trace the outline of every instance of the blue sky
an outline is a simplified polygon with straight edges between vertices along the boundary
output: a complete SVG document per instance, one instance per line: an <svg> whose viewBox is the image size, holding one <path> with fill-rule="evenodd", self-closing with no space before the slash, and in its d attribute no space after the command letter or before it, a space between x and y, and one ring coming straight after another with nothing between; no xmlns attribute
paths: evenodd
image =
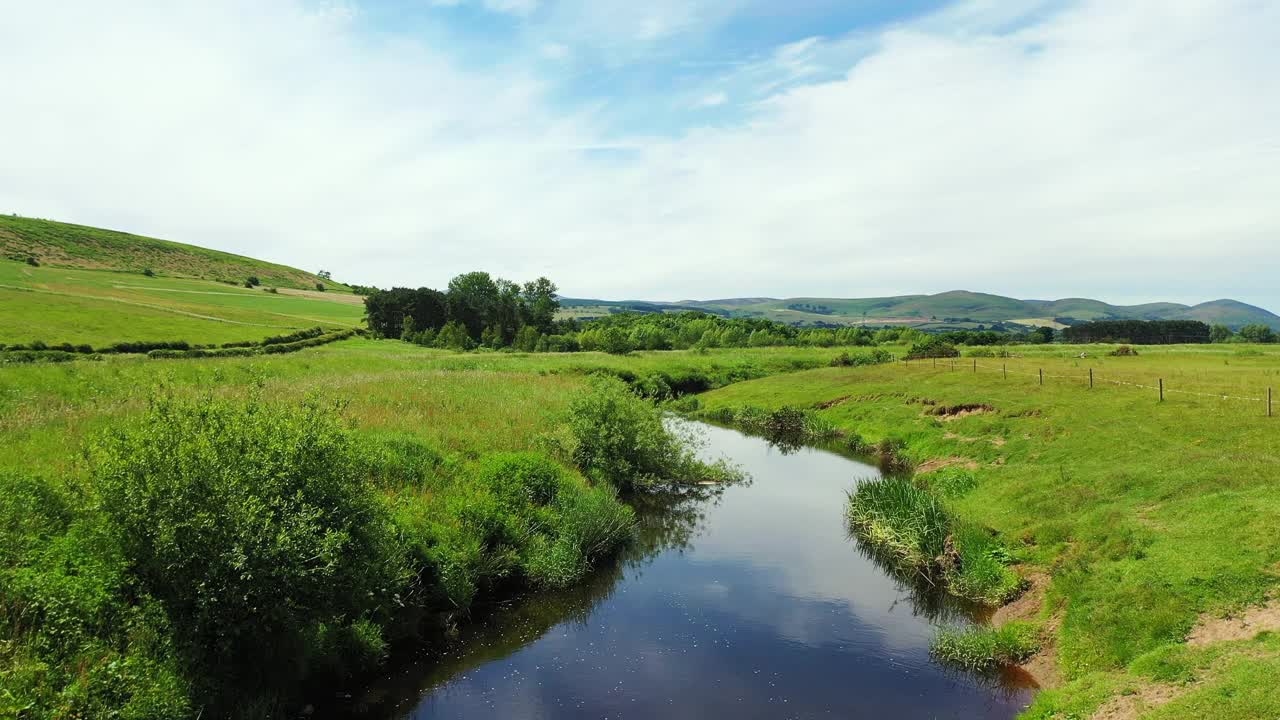
<svg viewBox="0 0 1280 720"><path fill-rule="evenodd" d="M678 135L691 129L747 122L758 102L786 88L838 78L872 46L875 32L926 16L947 6L943 0L800 0L782 3L775 0L691 0L644 3L574 0L373 0L342 6L353 12L362 30L376 36L437 43L467 68L480 71L521 63L537 67L548 84L549 100L565 112L597 112L603 129L618 136ZM794 51L793 65L774 65L778 52Z"/></svg>
<svg viewBox="0 0 1280 720"><path fill-rule="evenodd" d="M547 274L570 296L664 299L752 296L873 296L965 289L1036 298L1086 296L1124 303L1169 300L1194 303L1226 296L1280 310L1280 202L1279 3L1269 0L647 0L174 0L161 4L140 0L0 0L0 76L7 78L0 124L0 210L130 230L334 273L339 280L380 285L442 285L458 273L480 268L518 281Z"/></svg>

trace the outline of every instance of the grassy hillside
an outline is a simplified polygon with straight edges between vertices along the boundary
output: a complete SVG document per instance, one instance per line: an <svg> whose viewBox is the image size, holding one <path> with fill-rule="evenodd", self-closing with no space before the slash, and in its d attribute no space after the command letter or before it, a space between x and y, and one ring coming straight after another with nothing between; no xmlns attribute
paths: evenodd
<svg viewBox="0 0 1280 720"><path fill-rule="evenodd" d="M973 468L971 484L942 491L949 507L963 517L999 531L1033 588L1020 610L1047 633L1050 653L1041 660L1063 684L1041 695L1027 716L1038 718L1147 717L1142 711L1161 705L1154 718L1280 717L1280 697L1272 691L1280 670L1280 648L1264 630L1276 630L1280 569L1280 484L1280 461L1274 451L1280 418L1266 416L1264 399L1280 368L1280 354L1269 348L1152 348L1138 357L1105 357L1105 347L1019 348L1020 357L1000 360L976 358L978 370L965 358L952 370L949 363L822 369L740 383L701 396L706 412L789 406L814 409L822 419L870 444L896 438L915 462ZM1220 618L1247 613L1273 620L1247 628ZM980 408L950 416L938 408ZM1162 378L1169 392L1161 403L1156 388ZM921 474L920 483L931 488L931 474ZM1136 712L1109 714L1128 704Z"/></svg>
<svg viewBox="0 0 1280 720"><path fill-rule="evenodd" d="M997 295L964 291L951 291L930 295L914 295L866 298L743 298L700 301L686 300L678 303L612 302L596 300L576 299L566 302L566 309L579 316L601 315L625 309L642 312L665 312L693 309L734 317L756 317L799 325L833 324L840 325L868 325L905 324L930 329L971 328L979 324L989 325L1001 323L1054 325L1053 318L1069 318L1079 321L1106 319L1185 319L1226 324L1235 329L1247 324L1262 323L1280 330L1280 317L1264 309L1231 300L1218 300L1194 306L1166 302L1121 306L1085 298L1071 298L1055 300L1021 300Z"/></svg>
<svg viewBox="0 0 1280 720"><path fill-rule="evenodd" d="M148 276L120 272L39 266L0 259L0 343L12 345L32 342L89 344L95 347L121 342L150 341L186 341L197 345L255 340L309 327L348 328L362 325L363 309L360 297L348 293L281 290L278 294L205 280Z"/></svg>
<svg viewBox="0 0 1280 720"><path fill-rule="evenodd" d="M18 261L34 258L42 265L113 271L141 274L148 269L161 276L193 278L242 284L250 275L258 277L263 285L299 289L314 289L316 283L323 283L329 290L346 290L342 285L321 279L315 274L294 268L209 249L121 232L52 221L5 215L0 215L0 258Z"/></svg>

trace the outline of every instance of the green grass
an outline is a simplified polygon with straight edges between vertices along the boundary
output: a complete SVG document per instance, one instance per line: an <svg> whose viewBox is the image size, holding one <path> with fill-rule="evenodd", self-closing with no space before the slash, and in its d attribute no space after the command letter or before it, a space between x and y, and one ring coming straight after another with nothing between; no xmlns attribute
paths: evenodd
<svg viewBox="0 0 1280 720"><path fill-rule="evenodd" d="M117 271L139 276L148 268L158 275L242 283L250 276L257 276L264 285L311 290L319 282L332 290L345 290L344 286L320 278L312 273L286 266L214 250L121 232L52 221L0 214L0 258L20 262L33 258L43 265Z"/></svg>
<svg viewBox="0 0 1280 720"><path fill-rule="evenodd" d="M203 280L144 276L105 271L27 265L0 259L0 344L25 344L38 340L51 344L63 343L105 345L123 341L186 341L197 345L252 340L317 325L336 329L362 326L363 308L355 296L336 292L306 296L270 293Z"/></svg>
<svg viewBox="0 0 1280 720"><path fill-rule="evenodd" d="M1016 560L1052 573L1046 609L1062 618L1057 643L1060 669L1066 678L1088 683L1077 692L1098 700L1117 688L1096 678L1123 671L1140 656L1166 644L1182 642L1201 613L1220 613L1259 602L1279 584L1280 548L1274 529L1280 525L1280 458L1275 451L1280 418L1265 418L1266 389L1280 386L1280 347L1213 346L1143 348L1140 357L1106 357L1109 346L1014 348L1017 358L980 360L977 374L968 359L959 360L955 372L945 363L821 369L739 383L701 396L706 412L745 407L812 406L835 427L873 443L890 437L903 443L906 455L917 462L956 457L978 464L972 488L945 498L946 508L962 520L997 530ZM932 407L987 403L993 411L949 419L928 413ZM1168 391L1162 404L1155 389L1162 378ZM1095 389L1088 389L1088 369L1094 369ZM1062 691L1071 705L1075 684ZM1112 380L1147 386L1110 384Z"/></svg>
<svg viewBox="0 0 1280 720"><path fill-rule="evenodd" d="M998 628L975 627L960 629L950 628L939 631L931 646L931 656L946 664L976 672L988 672L1002 667L1016 665L1028 659L1038 651L1037 630L1034 626L1024 623L1010 623Z"/></svg>
<svg viewBox="0 0 1280 720"><path fill-rule="evenodd" d="M621 359L587 353L576 356L454 355L397 342L352 339L291 355L158 362L135 356L110 356L103 361L0 367L0 634L0 709L35 704L23 718L126 716L188 718L192 699L219 717L283 715L298 683L370 671L391 643L417 640L441 623L462 623L475 599L519 588L560 588L577 582L631 534L633 514L616 499L615 486L641 487L652 473L667 481L732 478L733 472L694 463L689 447L666 436L660 411L611 380L587 378L591 370L622 371ZM636 368L726 372L745 367L781 369L810 353L723 357L680 354L629 358ZM273 653L256 653L242 638L261 635ZM349 495L364 504L344 513ZM617 448L616 436L638 439ZM634 477L613 472L627 465Z"/></svg>

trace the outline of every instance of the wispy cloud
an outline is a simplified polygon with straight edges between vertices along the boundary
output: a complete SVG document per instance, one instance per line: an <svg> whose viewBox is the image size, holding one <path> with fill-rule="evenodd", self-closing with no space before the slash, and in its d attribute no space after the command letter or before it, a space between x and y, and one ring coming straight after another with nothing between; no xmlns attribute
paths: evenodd
<svg viewBox="0 0 1280 720"><path fill-rule="evenodd" d="M969 288L1030 296L1091 294L1111 299L1206 299L1227 294L1275 308L1280 179L1275 164L1280 97L1270 90L1280 65L1273 28L1280 27L1280 5L1243 0L1023 3L969 2L918 21L753 52L701 72L680 99L692 130L647 132L643 104L633 111L634 132L619 134L601 121L599 99L560 97L561 71L590 72L575 45L567 62L536 62L549 38L482 68L461 64L447 46L364 34L357 17L311 10L299 0L151 3L70 1L12 5L0 29L0 76L7 78L0 124L0 210L120 227L316 268L359 282L433 284L479 266L517 279L547 273L572 294L610 296L853 295ZM648 13L670 12L648 28L670 39L728 22L709 3L626 5L612 21L580 0L579 14L561 25L607 23L616 42L641 42ZM746 102L751 110L708 128L698 118L735 111ZM536 8L537 21L567 13L571 4Z"/></svg>
<svg viewBox="0 0 1280 720"><path fill-rule="evenodd" d="M473 3L485 9L493 12L504 13L520 16L527 16L533 13L539 6L539 0L430 0L431 4L440 7L456 7L466 4Z"/></svg>

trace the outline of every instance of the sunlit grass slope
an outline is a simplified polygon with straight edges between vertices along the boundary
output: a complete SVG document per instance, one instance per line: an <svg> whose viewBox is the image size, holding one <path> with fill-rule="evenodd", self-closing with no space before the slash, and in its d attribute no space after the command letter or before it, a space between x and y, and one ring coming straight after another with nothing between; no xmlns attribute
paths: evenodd
<svg viewBox="0 0 1280 720"><path fill-rule="evenodd" d="M0 260L0 343L24 344L39 340L51 344L67 342L97 346L129 341L184 341L201 344L254 340L292 330L316 326L346 328L362 325L363 308L358 297L347 293L276 294L212 281L48 266Z"/></svg>
<svg viewBox="0 0 1280 720"><path fill-rule="evenodd" d="M43 265L117 271L139 275L149 269L159 275L241 283L249 276L257 276L264 285L312 290L318 281L332 290L341 290L344 286L323 279L312 273L295 268L205 248L121 232L47 220L0 214L0 258L18 261L34 258Z"/></svg>

